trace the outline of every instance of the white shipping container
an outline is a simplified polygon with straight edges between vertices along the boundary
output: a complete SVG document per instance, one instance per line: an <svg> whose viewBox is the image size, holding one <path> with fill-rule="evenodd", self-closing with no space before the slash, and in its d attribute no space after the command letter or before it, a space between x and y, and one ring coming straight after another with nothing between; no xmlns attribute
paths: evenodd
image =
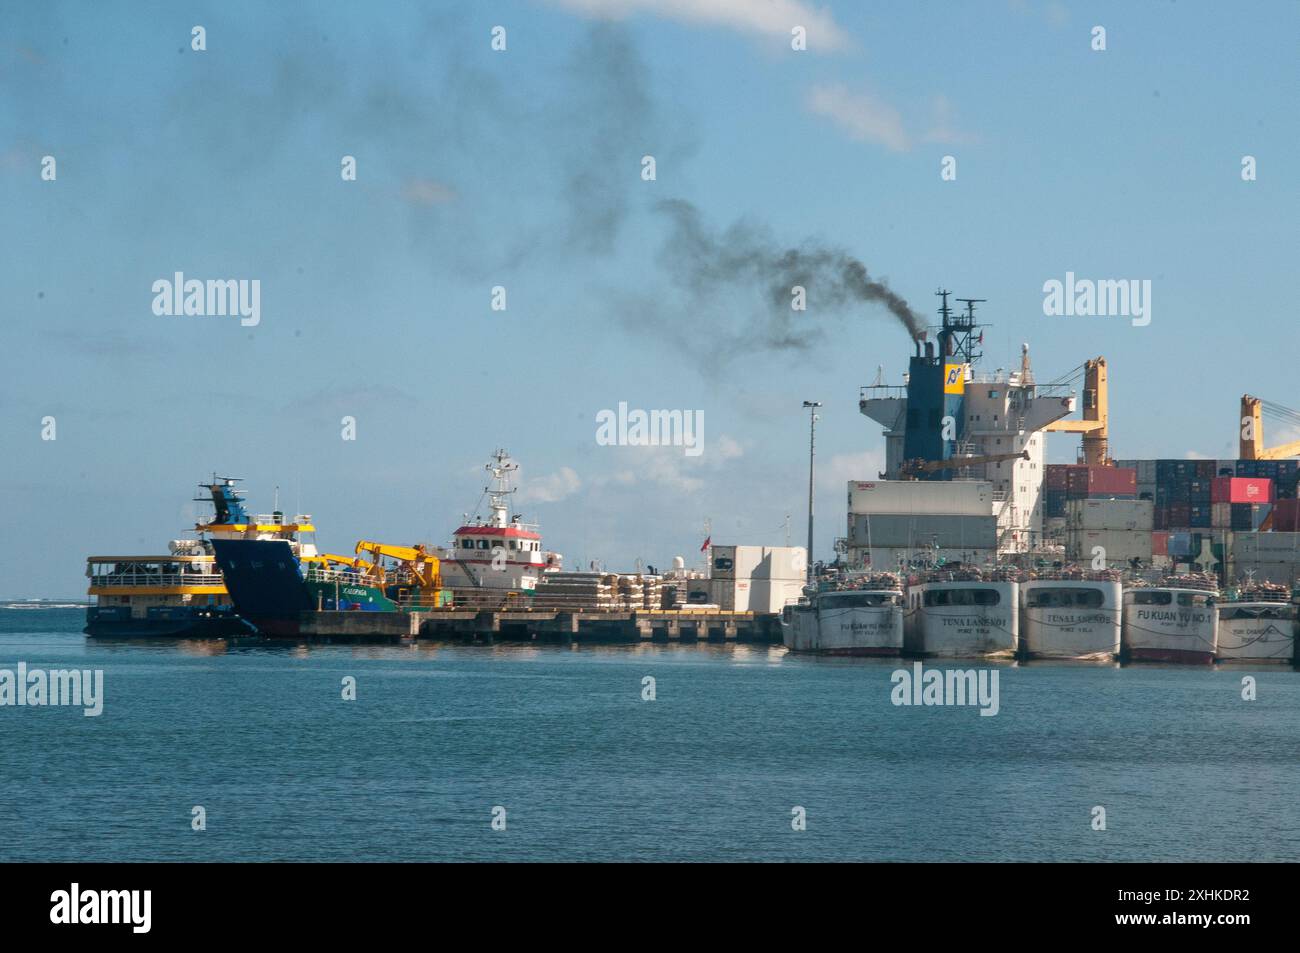
<svg viewBox="0 0 1300 953"><path fill-rule="evenodd" d="M749 597L749 611L772 613L779 613L785 605L797 603L802 595L804 580L787 579L783 580L763 579L754 581Z"/></svg>
<svg viewBox="0 0 1300 953"><path fill-rule="evenodd" d="M1232 534L1232 550L1235 556L1251 556L1271 554L1271 558L1289 558L1300 560L1300 533L1290 532L1238 532Z"/></svg>
<svg viewBox="0 0 1300 953"><path fill-rule="evenodd" d="M1154 502L1147 500L1079 499L1067 501L1067 521L1072 527L1084 530L1144 531L1149 533L1153 528Z"/></svg>
<svg viewBox="0 0 1300 953"><path fill-rule="evenodd" d="M744 545L711 546L711 577L718 579L790 578L805 578L807 562L804 547L771 547Z"/></svg>
<svg viewBox="0 0 1300 953"><path fill-rule="evenodd" d="M1068 558L1082 562L1092 563L1096 547L1101 547L1108 567L1126 563L1134 557L1148 563L1152 557L1152 532L1135 530L1086 530L1076 529L1070 531L1066 541L1066 553Z"/></svg>
<svg viewBox="0 0 1300 953"><path fill-rule="evenodd" d="M987 516L992 514L993 498L992 483L984 481L936 481L916 480L892 481L878 480L874 481L849 481L848 486L848 511L855 514L926 515L958 515Z"/></svg>

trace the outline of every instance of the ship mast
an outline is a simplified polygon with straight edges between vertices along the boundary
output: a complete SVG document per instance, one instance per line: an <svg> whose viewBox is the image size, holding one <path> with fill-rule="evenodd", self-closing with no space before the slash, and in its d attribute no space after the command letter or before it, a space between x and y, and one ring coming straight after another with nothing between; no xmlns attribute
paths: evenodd
<svg viewBox="0 0 1300 953"><path fill-rule="evenodd" d="M510 487L510 477L518 468L518 464L511 461L507 450L498 448L494 453L492 461L485 465L485 469L492 474L494 484L484 489L488 497L491 514L488 525L500 528L506 528L511 524L509 504L509 498L516 490Z"/></svg>

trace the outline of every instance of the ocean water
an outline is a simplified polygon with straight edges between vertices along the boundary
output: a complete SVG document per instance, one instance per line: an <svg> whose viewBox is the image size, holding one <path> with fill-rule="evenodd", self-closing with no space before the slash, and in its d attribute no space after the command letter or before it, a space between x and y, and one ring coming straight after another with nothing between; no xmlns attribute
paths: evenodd
<svg viewBox="0 0 1300 953"><path fill-rule="evenodd" d="M85 717L79 708L0 707L0 860L477 860L970 860L1300 860L1300 673L1281 666L1198 668L1072 664L998 665L1000 712L985 718L973 707L896 707L889 701L897 660L823 660L789 656L780 647L734 646L246 646L198 643L107 643L84 639L78 609L0 610L0 667L103 669L105 701L100 717ZM1257 701L1242 700L1242 677L1257 679ZM344 677L356 678L356 701L341 698ZM656 700L642 700L644 676L655 678ZM195 805L206 811L206 830L190 826ZM1097 806L1105 808L1106 831L1092 829ZM494 808L504 808L505 830L492 829ZM796 807L804 810L806 830L791 827Z"/></svg>

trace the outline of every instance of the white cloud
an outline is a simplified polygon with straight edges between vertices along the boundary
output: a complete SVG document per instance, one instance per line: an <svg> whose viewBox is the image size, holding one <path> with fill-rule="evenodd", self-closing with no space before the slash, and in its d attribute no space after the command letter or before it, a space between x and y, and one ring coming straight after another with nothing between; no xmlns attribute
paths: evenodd
<svg viewBox="0 0 1300 953"><path fill-rule="evenodd" d="M828 118L853 139L881 144L896 152L908 151L915 142L954 144L969 142L970 137L956 129L953 124L951 104L945 95L937 95L932 99L930 120L925 132L915 134L908 131L909 124L914 128L920 123L907 123L897 109L878 97L866 91L855 91L842 84L826 84L813 87L807 96L807 108L815 114Z"/></svg>
<svg viewBox="0 0 1300 953"><path fill-rule="evenodd" d="M723 460L733 459L743 456L744 451L742 446L738 442L726 435L722 435L717 442L717 454Z"/></svg>
<svg viewBox="0 0 1300 953"><path fill-rule="evenodd" d="M793 27L805 27L809 51L842 49L850 45L849 37L835 21L829 10L798 0L552 0L558 5L578 14L619 20L642 12L695 25L718 26L741 32L790 40Z"/></svg>
<svg viewBox="0 0 1300 953"><path fill-rule="evenodd" d="M449 187L443 184L432 180L419 178L413 178L406 181L403 187L402 194L405 199L412 204L426 206L450 202L456 197L456 193Z"/></svg>
<svg viewBox="0 0 1300 953"><path fill-rule="evenodd" d="M880 143L894 151L906 151L911 144L904 128L901 115L892 107L868 93L852 91L840 83L812 87L807 100L808 107L813 113L827 117L855 140Z"/></svg>
<svg viewBox="0 0 1300 953"><path fill-rule="evenodd" d="M816 482L820 488L844 491L849 480L877 480L885 468L885 456L883 450L869 450L854 454L844 454L832 455L828 461L818 463L816 467Z"/></svg>
<svg viewBox="0 0 1300 953"><path fill-rule="evenodd" d="M554 473L539 478L522 481L518 496L520 502L532 502L551 503L558 502L576 493L581 488L581 481L575 471L569 467L562 467Z"/></svg>

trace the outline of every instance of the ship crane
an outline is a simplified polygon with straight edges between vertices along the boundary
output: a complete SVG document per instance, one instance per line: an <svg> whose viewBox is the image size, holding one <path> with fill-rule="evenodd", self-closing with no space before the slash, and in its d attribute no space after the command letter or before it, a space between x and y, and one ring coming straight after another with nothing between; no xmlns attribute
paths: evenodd
<svg viewBox="0 0 1300 953"><path fill-rule="evenodd" d="M377 556L385 556L398 560L402 567L423 590L440 590L442 586L439 558L428 552L422 544L412 547L398 546L363 540L356 544L355 551L358 555L364 552Z"/></svg>
<svg viewBox="0 0 1300 953"><path fill-rule="evenodd" d="M1300 414L1287 407L1244 394L1241 399L1240 458L1247 460L1279 460L1300 455L1300 440L1288 442L1274 447L1264 447L1263 414L1266 409L1270 415L1295 425L1300 425Z"/></svg>
<svg viewBox="0 0 1300 953"><path fill-rule="evenodd" d="M1029 451L1021 451L988 455L957 457L940 460L924 460L916 459L904 462L899 468L899 479L917 479L917 474L935 472L940 470L953 469L1017 459L1030 460Z"/></svg>
<svg viewBox="0 0 1300 953"><path fill-rule="evenodd" d="M1050 432L1078 433L1082 435L1082 448L1083 462L1090 466L1113 466L1113 460L1109 457L1108 436L1108 386L1106 362L1104 356L1084 362L1085 376L1081 420L1058 420L1048 424L1044 429Z"/></svg>

